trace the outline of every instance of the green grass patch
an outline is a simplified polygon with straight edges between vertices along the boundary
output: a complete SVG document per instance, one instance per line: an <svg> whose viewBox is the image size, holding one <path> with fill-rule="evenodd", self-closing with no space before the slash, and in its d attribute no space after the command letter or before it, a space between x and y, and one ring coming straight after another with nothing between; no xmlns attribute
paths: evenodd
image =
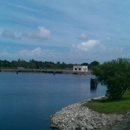
<svg viewBox="0 0 130 130"><path fill-rule="evenodd" d="M88 102L82 105L85 106L86 106L91 109L101 113L107 113L105 114L115 113L120 114L118 113L123 113L127 111L130 111L130 91L126 91L122 98L122 99L114 101L106 100L93 100Z"/></svg>

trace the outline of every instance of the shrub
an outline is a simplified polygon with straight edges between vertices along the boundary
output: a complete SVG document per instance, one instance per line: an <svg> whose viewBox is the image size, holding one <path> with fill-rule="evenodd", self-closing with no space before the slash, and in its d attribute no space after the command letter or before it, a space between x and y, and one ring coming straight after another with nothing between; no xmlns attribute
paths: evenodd
<svg viewBox="0 0 130 130"><path fill-rule="evenodd" d="M101 84L106 86L107 87L106 96L108 96L108 98L113 100L120 99L122 96L126 91L126 90L130 89L130 59L122 58L118 58L117 60L113 60L108 62L106 62L93 68L93 73L97 78L98 82L102 83Z"/></svg>

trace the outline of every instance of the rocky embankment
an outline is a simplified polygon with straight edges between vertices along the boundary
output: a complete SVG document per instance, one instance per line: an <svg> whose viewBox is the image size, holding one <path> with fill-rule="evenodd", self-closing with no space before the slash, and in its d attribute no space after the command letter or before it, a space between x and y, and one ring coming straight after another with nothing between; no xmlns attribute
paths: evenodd
<svg viewBox="0 0 130 130"><path fill-rule="evenodd" d="M87 101L80 103L76 103L68 106L55 113L55 114L50 117L50 126L51 128L55 128L59 130L111 130L115 124L121 121L122 121L124 115L120 114L105 114L96 112L84 106L81 105Z"/></svg>

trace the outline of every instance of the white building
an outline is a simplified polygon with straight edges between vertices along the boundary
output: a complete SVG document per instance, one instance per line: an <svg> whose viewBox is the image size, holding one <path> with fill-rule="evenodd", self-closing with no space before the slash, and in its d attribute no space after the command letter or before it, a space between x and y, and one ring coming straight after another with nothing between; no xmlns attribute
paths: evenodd
<svg viewBox="0 0 130 130"><path fill-rule="evenodd" d="M88 72L88 66L75 65L73 67L73 72Z"/></svg>

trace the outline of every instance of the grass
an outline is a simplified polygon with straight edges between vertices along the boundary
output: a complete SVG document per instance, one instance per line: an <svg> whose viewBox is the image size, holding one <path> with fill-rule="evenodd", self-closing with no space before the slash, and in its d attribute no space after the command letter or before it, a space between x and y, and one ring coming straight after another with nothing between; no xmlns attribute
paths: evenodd
<svg viewBox="0 0 130 130"><path fill-rule="evenodd" d="M122 99L114 101L104 100L93 100L88 102L82 105L85 106L86 106L91 109L101 113L107 113L105 114L115 113L117 114L127 112L125 111L130 111L130 91L126 91L122 98Z"/></svg>

